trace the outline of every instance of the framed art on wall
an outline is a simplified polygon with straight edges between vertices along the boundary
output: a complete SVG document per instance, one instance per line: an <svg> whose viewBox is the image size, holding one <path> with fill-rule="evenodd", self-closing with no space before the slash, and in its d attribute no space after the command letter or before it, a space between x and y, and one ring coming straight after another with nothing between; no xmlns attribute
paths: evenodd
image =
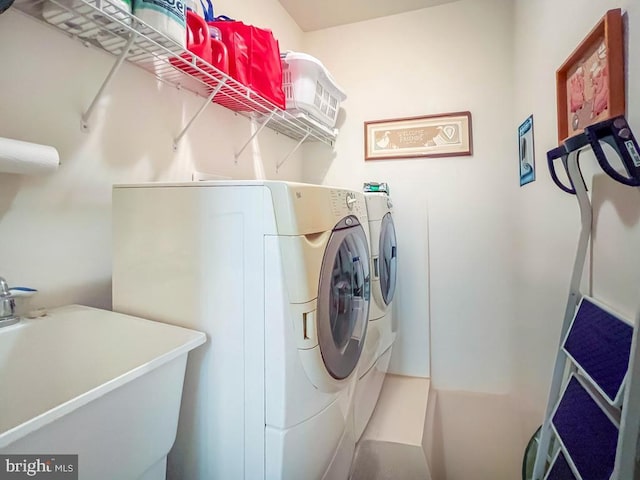
<svg viewBox="0 0 640 480"><path fill-rule="evenodd" d="M470 112L454 112L443 114L372 121L365 122L364 127L365 151L365 160L378 160L404 158L466 156L472 155L472 140L471 117Z"/></svg>
<svg viewBox="0 0 640 480"><path fill-rule="evenodd" d="M566 139L583 131L584 127L625 113L624 51L622 14L620 9L609 10L556 72L558 139L560 144Z"/></svg>
<svg viewBox="0 0 640 480"><path fill-rule="evenodd" d="M518 127L519 165L520 187L535 180L535 161L534 146L533 123L533 115L531 115Z"/></svg>

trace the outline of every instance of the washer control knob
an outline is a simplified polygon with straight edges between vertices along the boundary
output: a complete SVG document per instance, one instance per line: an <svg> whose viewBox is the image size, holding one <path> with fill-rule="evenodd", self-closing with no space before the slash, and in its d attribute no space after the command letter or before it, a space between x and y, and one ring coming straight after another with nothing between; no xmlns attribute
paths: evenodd
<svg viewBox="0 0 640 480"><path fill-rule="evenodd" d="M346 205L349 210L353 210L354 205L357 201L355 194L352 192L350 192L346 194Z"/></svg>

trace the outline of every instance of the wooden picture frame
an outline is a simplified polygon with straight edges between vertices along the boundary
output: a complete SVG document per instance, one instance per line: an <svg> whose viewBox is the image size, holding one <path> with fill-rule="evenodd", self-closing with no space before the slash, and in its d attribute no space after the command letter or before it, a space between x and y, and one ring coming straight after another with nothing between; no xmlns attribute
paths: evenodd
<svg viewBox="0 0 640 480"><path fill-rule="evenodd" d="M608 10L605 15L577 47L556 73L558 140L560 144L568 138L582 132L584 127L625 113L625 92L623 26L621 9Z"/></svg>
<svg viewBox="0 0 640 480"><path fill-rule="evenodd" d="M466 156L472 155L472 128L470 111L421 116L371 121L364 122L364 138L365 160L379 160L407 158Z"/></svg>

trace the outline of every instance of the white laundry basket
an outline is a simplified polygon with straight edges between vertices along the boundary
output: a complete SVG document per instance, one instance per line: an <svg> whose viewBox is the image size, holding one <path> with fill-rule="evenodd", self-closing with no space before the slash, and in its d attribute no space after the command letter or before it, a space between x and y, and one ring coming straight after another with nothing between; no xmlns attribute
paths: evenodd
<svg viewBox="0 0 640 480"><path fill-rule="evenodd" d="M294 114L305 113L321 123L331 128L335 126L341 102L346 99L346 95L337 85L327 70L319 60L308 54L293 52L287 52L282 55L283 87L286 99L286 110Z"/></svg>

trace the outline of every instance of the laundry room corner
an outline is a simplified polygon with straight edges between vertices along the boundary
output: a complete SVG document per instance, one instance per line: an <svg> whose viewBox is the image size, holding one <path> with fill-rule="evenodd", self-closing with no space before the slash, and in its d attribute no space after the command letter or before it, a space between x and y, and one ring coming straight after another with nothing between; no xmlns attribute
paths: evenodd
<svg viewBox="0 0 640 480"><path fill-rule="evenodd" d="M543 480L640 478L637 454L640 431L640 147L631 129L640 130L640 0L325 0L0 0L0 479L30 465L27 457L75 461L74 480Z"/></svg>

